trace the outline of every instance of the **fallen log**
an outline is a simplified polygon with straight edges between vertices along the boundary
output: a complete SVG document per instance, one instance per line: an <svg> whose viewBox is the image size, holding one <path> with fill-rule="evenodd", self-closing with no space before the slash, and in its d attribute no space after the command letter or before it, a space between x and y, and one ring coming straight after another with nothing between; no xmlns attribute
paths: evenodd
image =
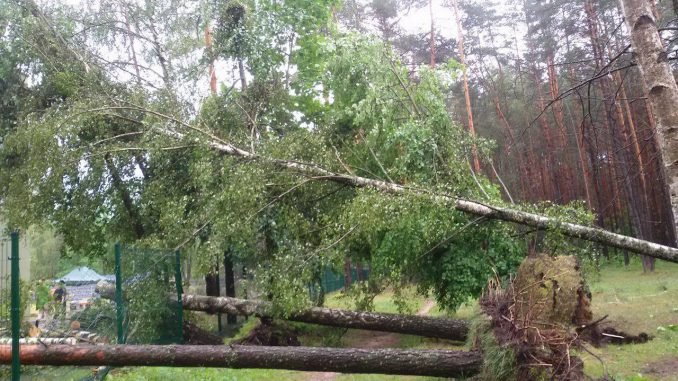
<svg viewBox="0 0 678 381"><path fill-rule="evenodd" d="M78 366L155 366L188 367L252 368L278 369L350 373L367 373L447 377L466 377L477 373L482 363L481 353L471 351L372 349L358 349L303 347L286 347L218 346L171 345L167 346L134 345L71 346L67 345L32 345L20 347L21 365ZM0 364L11 364L11 347L3 344L0 348Z"/></svg>
<svg viewBox="0 0 678 381"><path fill-rule="evenodd" d="M286 317L285 320L338 327L360 329L407 334L460 341L465 341L468 333L468 326L466 321L422 316L367 312L359 312L336 309L314 307ZM214 297L198 295L182 295L183 309L212 313L223 313L246 316L270 317L271 304L267 302L240 299L228 297ZM115 288L113 284L106 282L100 282L95 289L104 298L113 299Z"/></svg>
<svg viewBox="0 0 678 381"><path fill-rule="evenodd" d="M510 222L534 228L540 230L557 230L566 236L581 239L656 258L678 263L678 248L664 245L611 232L600 228L560 221L559 219L515 209L490 205L446 194L436 193L432 191L412 188L396 183L330 171L313 163L309 163L265 157L239 148L205 131L185 123L178 122L184 127L198 132L208 137L207 144L212 150L231 156L270 163L278 167L318 181L328 181L347 185L358 188L372 188L384 193L396 195L410 193L426 195L433 200L448 203L453 208L462 212L486 218ZM159 128L155 131L181 141L186 138L185 134L171 130ZM119 109L132 109L144 112L151 112L142 108L128 107L115 107Z"/></svg>
<svg viewBox="0 0 678 381"><path fill-rule="evenodd" d="M338 327L390 332L461 341L467 339L468 327L466 321L422 316L367 312L360 312L336 309L315 307L288 316L285 320ZM226 297L210 297L198 295L183 295L182 301L184 309L214 313L227 313L241 315L248 315L267 316L270 309L270 304L266 302L246 300Z"/></svg>

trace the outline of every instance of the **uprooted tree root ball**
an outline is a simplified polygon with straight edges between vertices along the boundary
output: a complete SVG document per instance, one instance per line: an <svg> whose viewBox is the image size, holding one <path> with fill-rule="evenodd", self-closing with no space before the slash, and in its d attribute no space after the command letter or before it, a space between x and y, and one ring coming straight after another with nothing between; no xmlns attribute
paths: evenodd
<svg viewBox="0 0 678 381"><path fill-rule="evenodd" d="M591 298L579 268L576 258L569 256L552 257L542 255L532 258L527 258L521 265L515 277L503 288L498 281L490 282L486 291L479 301L482 312L471 328L471 346L482 351L484 356L484 368L477 378L485 380L584 380L583 361L572 354L576 350L581 350L585 341L598 345L613 341L612 328L600 329L599 324L605 318L594 321L591 309ZM623 334L619 342L641 342L649 338L644 334L634 337Z"/></svg>

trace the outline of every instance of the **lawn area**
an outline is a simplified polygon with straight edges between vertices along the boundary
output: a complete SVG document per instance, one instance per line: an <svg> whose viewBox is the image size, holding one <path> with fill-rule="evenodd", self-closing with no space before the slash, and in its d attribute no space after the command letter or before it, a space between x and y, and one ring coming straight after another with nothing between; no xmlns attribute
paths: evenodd
<svg viewBox="0 0 678 381"><path fill-rule="evenodd" d="M662 380L678 380L678 332L669 328L671 324L678 325L678 264L658 261L656 271L650 274L643 274L640 264L636 262L627 268L620 266L608 266L603 269L599 280L590 283L595 318L609 315L607 320L617 328L630 334L645 332L656 337L648 343L617 346L612 345L599 349L590 350L604 361L605 367L594 356L585 353L580 356L584 357L586 374L600 378L606 370L615 380Z"/></svg>
<svg viewBox="0 0 678 381"><path fill-rule="evenodd" d="M632 334L645 332L655 337L650 343L619 346L611 345L600 349L590 348L593 353L605 362L605 368L593 355L582 353L587 374L593 377L600 377L607 373L617 381L632 381L650 380L661 381L678 380L678 332L672 330L671 325L678 324L678 265L658 261L656 273L643 275L639 262L626 268L618 265L606 265L597 279L590 282L595 318L610 315L606 320L619 329ZM437 380L434 378L373 375L335 375L334 377L319 373L267 370L195 369L159 368L127 368L116 370L109 376L111 380L165 380L170 379L193 380L274 380L278 381L297 380L379 381L418 381ZM345 334L339 329L300 324L302 345L359 346L364 343L365 331L348 330ZM391 338L393 346L403 348L464 348L449 342L406 335L396 335ZM387 291L374 298L375 311L386 312L398 312L392 291ZM472 303L451 314L433 307L428 315L469 319L478 308ZM408 311L415 314L427 301L410 290L405 290ZM337 293L327 296L327 306L337 308L350 308L350 302Z"/></svg>

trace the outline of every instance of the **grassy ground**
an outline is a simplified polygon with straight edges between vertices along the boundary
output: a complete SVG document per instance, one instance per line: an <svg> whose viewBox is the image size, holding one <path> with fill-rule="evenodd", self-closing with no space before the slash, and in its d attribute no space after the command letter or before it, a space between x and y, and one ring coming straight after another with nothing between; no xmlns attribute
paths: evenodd
<svg viewBox="0 0 678 381"><path fill-rule="evenodd" d="M610 266L603 269L599 280L591 283L592 301L595 317L610 316L607 320L617 328L631 334L645 332L656 337L648 343L618 346L610 345L604 348L590 350L604 362L605 366L592 355L585 353L581 355L584 359L586 373L599 378L606 372L616 380L659 380L663 381L678 380L678 332L671 329L671 325L678 325L678 265L664 262L657 262L656 272L644 275L638 262L627 268L620 266Z"/></svg>
<svg viewBox="0 0 678 381"><path fill-rule="evenodd" d="M602 271L599 278L590 282L595 317L609 316L607 320L618 329L634 334L645 332L654 336L653 340L645 344L618 346L611 345L599 349L589 348L594 354L605 362L604 367L596 357L587 353L580 354L584 360L586 373L593 377L601 377L607 372L616 381L639 381L648 380L663 381L678 380L678 331L673 330L678 323L678 265L658 261L656 273L643 275L639 262L627 268L616 265L607 265ZM113 371L109 379L129 381L153 380L164 381L169 379L188 380L274 380L278 381L299 380L376 381L427 381L435 378L373 375L338 375L331 377L318 373L266 370L194 369L160 368L126 368ZM309 325L299 324L294 326L302 331L302 345L327 346L347 346L359 345L364 332ZM462 349L462 347L446 341L421 338L416 336L398 335L392 346L404 348L449 348ZM398 312L392 293L387 291L374 299L375 310L382 312ZM451 314L434 307L428 315L468 319L478 310L472 303ZM416 312L424 305L425 299L407 290L408 312ZM327 297L327 306L341 308L350 308L350 302L336 293ZM254 326L255 319L250 319L249 323L244 326L241 335Z"/></svg>

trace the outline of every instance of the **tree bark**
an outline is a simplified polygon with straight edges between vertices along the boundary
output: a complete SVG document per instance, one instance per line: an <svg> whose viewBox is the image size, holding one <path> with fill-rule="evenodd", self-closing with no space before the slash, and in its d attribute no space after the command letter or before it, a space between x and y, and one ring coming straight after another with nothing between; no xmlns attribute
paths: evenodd
<svg viewBox="0 0 678 381"><path fill-rule="evenodd" d="M466 321L432 317L384 313L362 312L316 307L285 317L286 320L337 327L391 332L460 341L465 341L468 333L468 325ZM249 300L227 297L214 297L198 295L184 294L182 300L183 308L187 310L200 311L211 313L225 313L235 315L247 316L256 315L260 317L270 317L271 303L262 301ZM112 299L114 294L114 285L108 282L101 282L97 285L96 290L102 298Z"/></svg>
<svg viewBox="0 0 678 381"><path fill-rule="evenodd" d="M65 345L27 345L20 348L21 363L26 365L73 366L153 366L286 369L302 371L326 371L348 373L365 373L434 376L439 377L466 377L477 373L482 363L481 354L476 352L441 350L356 349L304 347L217 346L170 345L166 346L136 345L76 346ZM11 360L11 347L3 344L0 348L0 364L9 364Z"/></svg>
<svg viewBox="0 0 678 381"><path fill-rule="evenodd" d="M433 193L431 191L412 189L400 184L353 175L332 172L312 163L304 163L298 161L268 158L241 149L223 140L208 132L187 124L181 123L183 127L196 130L209 137L207 144L210 148L226 155L252 160L259 160L313 179L323 181L330 181L358 188L366 187L373 188L387 194L399 195L408 193L424 195L428 195L432 200L450 204L455 209L466 213L491 219L495 219L532 227L539 230L550 230L557 229L565 236L582 239L665 260L678 263L678 248L671 247L615 233L599 228L570 223L565 223L549 217L513 209L498 207L456 197L449 195ZM185 135L175 131L159 128L154 130L175 139L184 139Z"/></svg>
<svg viewBox="0 0 678 381"><path fill-rule="evenodd" d="M430 38L429 42L430 56L430 67L435 69L436 61L435 38L435 30L434 19L433 4L432 0L429 0L430 22Z"/></svg>
<svg viewBox="0 0 678 381"><path fill-rule="evenodd" d="M205 290L207 296L216 297L220 296L219 266L218 267L218 263L212 270L211 272L205 275ZM221 313L217 314L218 326L218 331L221 332L222 330L222 326Z"/></svg>
<svg viewBox="0 0 678 381"><path fill-rule="evenodd" d="M226 251L224 254L224 259L223 261L225 273L225 295L228 297L236 297L235 283L235 279L233 267L233 263L230 252ZM227 314L227 324L232 325L237 324L237 316L234 314Z"/></svg>
<svg viewBox="0 0 678 381"><path fill-rule="evenodd" d="M663 184L656 184L668 188L671 196L671 203L675 221L671 221L675 231L675 222L678 218L678 106L678 87L668 62L668 56L658 32L655 15L650 2L646 0L621 0L626 22L632 38L632 44L641 74L644 80L649 100L656 118L656 134L660 144L665 178Z"/></svg>
<svg viewBox="0 0 678 381"><path fill-rule="evenodd" d="M457 38L460 62L462 66L463 88L464 86L465 102L466 110L468 118L468 127L470 135L474 138L476 137L475 127L474 126L473 115L470 98L470 92L468 84L468 79L465 59L463 31L460 17L457 2L457 0L453 0L452 2L457 28ZM480 164L477 149L474 142L472 150L472 159L473 169L476 173L480 173Z"/></svg>
<svg viewBox="0 0 678 381"><path fill-rule="evenodd" d="M360 312L316 307L290 315L285 319L300 322L347 328L392 332L461 341L467 339L468 327L465 321L422 316L404 315L384 313ZM213 313L222 312L240 315L250 315L269 316L270 304L265 302L223 297L216 298L197 295L183 295L183 309L198 311L204 311Z"/></svg>

